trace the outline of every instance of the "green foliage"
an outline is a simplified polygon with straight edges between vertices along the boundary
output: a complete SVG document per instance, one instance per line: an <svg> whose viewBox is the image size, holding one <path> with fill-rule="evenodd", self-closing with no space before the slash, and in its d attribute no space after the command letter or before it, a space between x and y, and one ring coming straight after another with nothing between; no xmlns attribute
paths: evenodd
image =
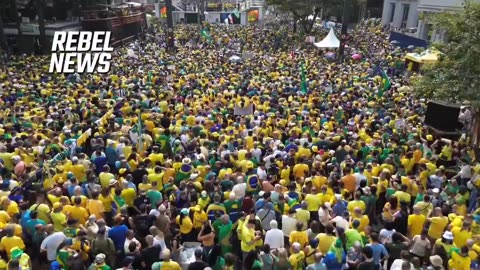
<svg viewBox="0 0 480 270"><path fill-rule="evenodd" d="M465 5L463 11L452 13L443 13L432 17L431 20L434 24L435 29L440 29L446 32L447 39L445 43L435 45L443 54L435 65L422 67L423 75L415 82L416 92L420 96L432 99L436 99L461 103L467 102L476 108L480 109L480 33L480 4L468 1Z"/></svg>
<svg viewBox="0 0 480 270"><path fill-rule="evenodd" d="M266 0L267 4L270 5L276 6L277 9L281 11L291 13L295 21L300 21L300 24L303 26L305 33L309 33L312 29L315 20L322 10L323 8L323 15L329 15L338 11L343 5L344 0ZM314 20L308 20L308 16L312 15L314 16Z"/></svg>

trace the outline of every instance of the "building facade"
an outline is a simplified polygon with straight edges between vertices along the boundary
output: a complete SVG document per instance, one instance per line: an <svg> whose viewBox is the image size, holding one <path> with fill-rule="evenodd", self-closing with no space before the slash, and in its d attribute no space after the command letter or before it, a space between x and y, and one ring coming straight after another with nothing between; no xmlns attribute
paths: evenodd
<svg viewBox="0 0 480 270"><path fill-rule="evenodd" d="M433 25L427 20L429 14L443 12L453 12L458 11L463 7L465 0L385 0L384 3L382 17L382 23L385 25L391 25L394 29L401 30L405 30L412 33L408 35L432 42L435 42L445 40L446 36L445 30L437 29L433 29ZM409 29L413 29L413 31L409 31Z"/></svg>
<svg viewBox="0 0 480 270"><path fill-rule="evenodd" d="M382 15L382 24L386 25L390 25L394 28L399 29L407 29L417 27L418 21L418 9L417 11L418 0L385 0L384 3Z"/></svg>

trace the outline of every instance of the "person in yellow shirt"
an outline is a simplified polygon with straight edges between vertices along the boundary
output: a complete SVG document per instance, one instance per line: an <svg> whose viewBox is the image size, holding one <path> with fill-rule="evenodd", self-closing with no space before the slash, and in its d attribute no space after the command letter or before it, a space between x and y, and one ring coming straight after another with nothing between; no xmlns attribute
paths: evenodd
<svg viewBox="0 0 480 270"><path fill-rule="evenodd" d="M110 188L103 188L98 198L101 202L102 202L104 211L104 216L107 223L108 224L113 224L113 207L112 205L114 202L113 196L110 191Z"/></svg>
<svg viewBox="0 0 480 270"><path fill-rule="evenodd" d="M62 232L66 227L67 221L67 217L62 211L62 205L59 201L53 205L53 210L50 214L50 217L52 221L54 227L54 231L57 232Z"/></svg>
<svg viewBox="0 0 480 270"><path fill-rule="evenodd" d="M292 231L290 234L289 238L289 242L292 247L294 243L299 243L301 247L302 248L306 247L306 246L308 243L308 236L307 231L303 229L304 223L302 222L297 222L296 226L296 230Z"/></svg>
<svg viewBox="0 0 480 270"><path fill-rule="evenodd" d="M323 197L322 194L318 193L319 188L318 188L314 186L311 190L311 193L307 194L306 193L305 199L304 199L307 204L307 209L310 213L310 216L311 220L318 220L318 210L322 204Z"/></svg>
<svg viewBox="0 0 480 270"><path fill-rule="evenodd" d="M246 218L242 225L243 227L241 230L241 250L245 258L247 254L251 251L255 249L255 245L254 244L257 240L261 239L261 233L254 230L255 226L255 219L250 217L252 216L250 215L246 217Z"/></svg>
<svg viewBox="0 0 480 270"><path fill-rule="evenodd" d="M6 231L6 235L0 240L0 251L8 253L7 254L8 258L11 258L11 250L16 247L17 247L23 250L25 249L25 245L23 240L19 237L14 235L14 230L12 226L6 226L8 227L4 230Z"/></svg>
<svg viewBox="0 0 480 270"><path fill-rule="evenodd" d="M456 251L451 252L451 258L448 262L449 268L449 270L470 270L471 268L471 260L468 254L468 250L469 251L467 246L463 246L459 251L454 250Z"/></svg>
<svg viewBox="0 0 480 270"><path fill-rule="evenodd" d="M365 202L361 200L361 195L363 195L359 192L356 192L354 195L354 200L348 202L347 206L347 210L352 214L357 207L361 209L363 213L366 209L366 205Z"/></svg>
<svg viewBox="0 0 480 270"><path fill-rule="evenodd" d="M370 220L368 216L368 215L363 214L363 210L359 207L356 207L353 212L351 220L352 223L355 220L359 220L360 224L357 229L358 229L359 232L364 232L365 229L368 225L369 227Z"/></svg>
<svg viewBox="0 0 480 270"><path fill-rule="evenodd" d="M152 185L153 184L149 183L148 176L146 175L144 175L142 181L138 186L139 193L140 191L147 192L147 191L152 189ZM157 180L157 187L159 183Z"/></svg>
<svg viewBox="0 0 480 270"><path fill-rule="evenodd" d="M436 240L441 238L444 231L448 224L448 218L442 214L442 208L438 207L437 206L434 210L434 216L430 218L426 219L430 222L428 233L428 236L434 241L430 241L432 242L436 241Z"/></svg>
<svg viewBox="0 0 480 270"><path fill-rule="evenodd" d="M461 227L456 226L451 229L451 231L454 237L454 243L456 247L462 247L466 245L467 241L467 240L472 238L472 234L470 230L471 225L471 221L469 220L464 220L464 221Z"/></svg>
<svg viewBox="0 0 480 270"><path fill-rule="evenodd" d="M325 228L325 233L319 233L316 238L319 241L318 250L320 252L323 254L326 254L330 248L337 238L335 232L335 228L330 224L328 224Z"/></svg>
<svg viewBox="0 0 480 270"><path fill-rule="evenodd" d="M18 205L15 201L10 200L7 196L4 196L0 198L0 205L8 214L11 217L16 214L20 213L20 211Z"/></svg>
<svg viewBox="0 0 480 270"><path fill-rule="evenodd" d="M292 270L300 270L304 269L305 255L304 251L302 251L302 248L300 243L296 242L292 244L292 246L291 250L292 250L291 254L289 258L289 262Z"/></svg>
<svg viewBox="0 0 480 270"><path fill-rule="evenodd" d="M162 182L164 181L164 173L161 166L155 166L154 170L155 171L147 176L148 178L149 183L156 182L157 182L157 187L159 188L159 192L163 190L163 185L167 183Z"/></svg>
<svg viewBox="0 0 480 270"><path fill-rule="evenodd" d="M83 195L83 191L81 186L76 186L74 189L74 194L71 198L72 205L74 203L74 199L77 197L80 197L81 199L81 205L82 207L86 207L88 198L86 197L88 196Z"/></svg>
<svg viewBox="0 0 480 270"><path fill-rule="evenodd" d="M408 186L404 184L402 184L399 191L398 189L393 195L394 196L397 198L399 203L403 202L402 201L410 205L411 199L411 195L408 193L407 192Z"/></svg>
<svg viewBox="0 0 480 270"><path fill-rule="evenodd" d="M199 230L203 227L204 224L208 221L208 217L205 211L203 210L201 205L197 204L197 205L191 208L190 211L194 211L193 218L193 225L194 229Z"/></svg>
<svg viewBox="0 0 480 270"><path fill-rule="evenodd" d="M300 157L298 160L298 162L293 168L293 173L296 179L297 178L302 178L307 174L309 173L309 167L308 165L303 162L305 162L304 158Z"/></svg>
<svg viewBox="0 0 480 270"><path fill-rule="evenodd" d="M94 216L98 219L104 219L104 210L105 212L104 206L101 200L99 200L99 193L97 192L92 192L92 199L87 200L87 204L86 208L91 215L96 215Z"/></svg>
<svg viewBox="0 0 480 270"><path fill-rule="evenodd" d="M133 207L134 200L137 194L136 193L135 189L131 188L124 188L121 193L121 197L125 200L125 204L129 207Z"/></svg>
<svg viewBox="0 0 480 270"><path fill-rule="evenodd" d="M408 233L409 237L413 237L417 235L420 235L423 229L426 218L425 216L421 214L421 210L418 206L414 206L413 208L413 212L408 218L408 224L407 222L408 229Z"/></svg>
<svg viewBox="0 0 480 270"><path fill-rule="evenodd" d="M74 198L74 206L72 207L71 208L69 212L69 218L72 218L78 221L79 224L84 224L86 221L89 215L87 210L83 207L81 205L82 201L80 196L79 198L78 196Z"/></svg>
<svg viewBox="0 0 480 270"><path fill-rule="evenodd" d="M71 160L71 164L70 166L66 166L65 170L68 171L72 172L75 177L80 184L86 180L86 175L87 171L86 167L82 164L78 163L78 159L77 157L73 157Z"/></svg>
<svg viewBox="0 0 480 270"><path fill-rule="evenodd" d="M186 242L191 241L196 241L197 235L193 229L193 224L192 220L189 215L189 210L185 208L180 211L180 214L176 217L176 221L177 225L179 225L182 238L182 241Z"/></svg>
<svg viewBox="0 0 480 270"><path fill-rule="evenodd" d="M38 195L37 193L36 203L34 204L30 207L30 211L37 211L38 213L38 219L42 220L43 221L47 224L50 222L50 208L45 202L45 197L43 194L39 193Z"/></svg>
<svg viewBox="0 0 480 270"><path fill-rule="evenodd" d="M99 178L100 182L102 188L105 188L109 186L111 180L115 178L114 174L110 173L110 168L108 165L104 165L103 167L103 171L99 174Z"/></svg>

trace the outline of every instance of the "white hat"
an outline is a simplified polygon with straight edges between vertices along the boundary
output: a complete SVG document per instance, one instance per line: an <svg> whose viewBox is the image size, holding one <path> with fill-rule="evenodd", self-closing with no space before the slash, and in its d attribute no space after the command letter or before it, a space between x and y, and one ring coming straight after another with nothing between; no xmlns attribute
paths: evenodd
<svg viewBox="0 0 480 270"><path fill-rule="evenodd" d="M442 236L444 238L448 240L453 240L454 238L454 237L452 233L453 232L447 231L445 231Z"/></svg>
<svg viewBox="0 0 480 270"><path fill-rule="evenodd" d="M435 188L431 190L433 191L431 192L436 193L440 193L440 190L437 188Z"/></svg>
<svg viewBox="0 0 480 270"><path fill-rule="evenodd" d="M78 157L74 156L75 157L72 157L71 161L74 162L78 162Z"/></svg>
<svg viewBox="0 0 480 270"><path fill-rule="evenodd" d="M161 213L157 210L155 209L151 209L153 210L150 210L149 215L152 216L158 217L160 214Z"/></svg>
<svg viewBox="0 0 480 270"><path fill-rule="evenodd" d="M429 259L432 265L432 266L436 267L440 267L443 266L443 261L441 257L437 255L433 255L435 256L430 256Z"/></svg>
<svg viewBox="0 0 480 270"><path fill-rule="evenodd" d="M190 164L191 163L191 159L189 158L183 158L182 161L182 163L186 164Z"/></svg>

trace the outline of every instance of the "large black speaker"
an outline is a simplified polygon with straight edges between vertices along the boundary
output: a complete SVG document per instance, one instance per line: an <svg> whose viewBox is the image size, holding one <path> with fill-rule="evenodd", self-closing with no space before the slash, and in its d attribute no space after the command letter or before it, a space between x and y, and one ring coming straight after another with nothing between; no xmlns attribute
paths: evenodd
<svg viewBox="0 0 480 270"><path fill-rule="evenodd" d="M440 131L447 132L454 132L462 129L462 124L458 122L458 118L460 111L460 106L458 105L434 101L430 101L427 105L427 109L424 122L427 125L436 129Z"/></svg>

